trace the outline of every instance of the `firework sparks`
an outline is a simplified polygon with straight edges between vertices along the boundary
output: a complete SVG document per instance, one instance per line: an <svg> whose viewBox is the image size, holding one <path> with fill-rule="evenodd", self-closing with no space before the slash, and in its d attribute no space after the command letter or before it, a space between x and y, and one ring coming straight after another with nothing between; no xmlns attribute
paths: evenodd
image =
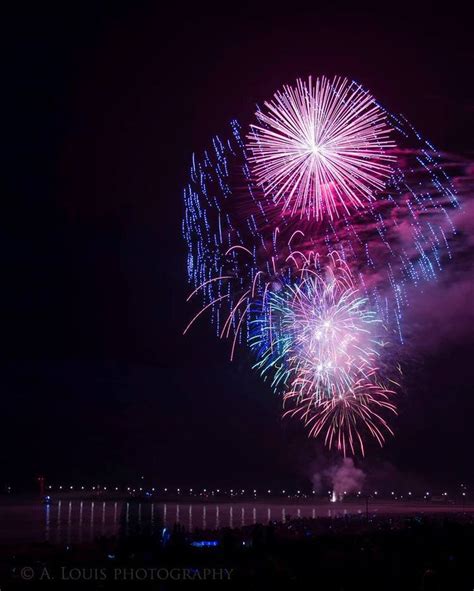
<svg viewBox="0 0 474 591"><path fill-rule="evenodd" d="M374 332L373 325L380 323L373 312L367 309L367 300L363 298L355 287L348 267L334 252L329 258L329 264L322 266L317 258L312 266L310 259L304 259L302 266L297 268L293 278L278 291L271 291L262 304L262 312L254 323L257 332L251 339L251 345L258 350L261 359L257 365L264 373L283 356L290 360L286 371L299 374L302 387L310 386L317 400L328 392L334 395L345 390L352 367L356 365L360 371L371 363L376 353L371 339Z"/></svg>
<svg viewBox="0 0 474 591"><path fill-rule="evenodd" d="M324 77L315 79L314 85L310 76L307 83L298 79L296 87L285 86L282 92L277 92L272 101L265 103L266 112L257 111L258 125L252 125L248 146L252 154L250 158L257 181L266 193L272 196L276 204L282 203L284 212L298 213L303 217L321 219L326 213L331 219L338 214L339 205L349 214L350 208L357 209L374 198L374 192L384 189L384 179L391 174L390 162L396 157L386 151L396 145L388 137L390 129L386 123L386 115L369 93L353 82L336 77L332 82Z"/></svg>
<svg viewBox="0 0 474 591"><path fill-rule="evenodd" d="M324 441L330 450L334 446L346 456L349 450L354 454L358 450L365 456L364 433L368 433L372 437L382 446L385 440L385 433L394 434L386 420L380 413L386 411L396 414L396 408L389 398L396 393L380 383L373 377L373 382L367 377L361 378L353 383L346 391L336 396L317 402L310 396L304 398L299 391L290 391L284 397L285 404L289 402L292 408L286 411L284 415L295 416L303 420L305 424L309 429L309 436L316 437L324 433Z"/></svg>
<svg viewBox="0 0 474 591"><path fill-rule="evenodd" d="M256 368L263 374L273 374L273 388L284 393L284 401L293 407L286 413L298 416L311 426L310 435L317 436L326 429L325 443L331 448L334 443L345 455L349 447L354 454L356 443L363 454L364 448L360 433L364 428L382 445L384 429L391 432L385 420L379 413L382 408L394 411L395 407L387 398L392 392L384 385L377 366L384 341L380 338L383 328L381 322L369 308L367 299L361 296L355 285L348 267L336 254L331 254L327 265L321 266L316 259L313 264L307 259L297 273L297 278L277 292L271 292L263 303L259 317L253 321L254 333L251 339L251 346L257 354Z"/></svg>

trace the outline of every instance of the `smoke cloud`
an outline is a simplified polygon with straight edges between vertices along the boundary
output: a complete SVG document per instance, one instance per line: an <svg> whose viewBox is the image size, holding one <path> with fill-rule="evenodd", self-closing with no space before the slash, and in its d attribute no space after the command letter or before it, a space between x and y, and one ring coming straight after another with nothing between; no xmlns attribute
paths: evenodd
<svg viewBox="0 0 474 591"><path fill-rule="evenodd" d="M352 458L344 458L342 462L339 466L336 466L329 471L329 477L332 482L332 488L337 498L342 498L345 492L348 494L360 490L365 480L365 473L360 469L355 467Z"/></svg>
<svg viewBox="0 0 474 591"><path fill-rule="evenodd" d="M314 489L319 490L325 485L331 489L336 498L341 499L344 495L344 493L349 494L361 490L364 484L366 477L365 472L361 469L356 467L352 458L344 458L341 463L329 467L323 470L318 471L312 475L312 481Z"/></svg>

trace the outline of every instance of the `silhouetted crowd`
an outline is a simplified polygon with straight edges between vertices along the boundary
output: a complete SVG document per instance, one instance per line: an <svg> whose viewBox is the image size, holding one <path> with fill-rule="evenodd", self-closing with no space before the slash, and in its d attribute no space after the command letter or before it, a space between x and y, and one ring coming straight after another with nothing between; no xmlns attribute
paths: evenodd
<svg viewBox="0 0 474 591"><path fill-rule="evenodd" d="M390 516L352 515L330 518L289 518L284 522L251 525L233 529L187 531L178 524L170 529L158 525L127 524L116 537L98 538L89 544L58 546L44 543L16 548L1 548L1 581L7 583L9 589L66 588L69 581L76 589L145 588L165 589L189 583L195 588L205 585L238 588L243 585L258 586L281 583L321 590L342 591L358 589L397 590L473 590L474 574L472 570L474 542L474 520L470 514L432 516ZM34 581L21 579L24 566L34 569ZM49 578L40 579L41 568L47 569ZM77 580L63 579L72 573Z"/></svg>

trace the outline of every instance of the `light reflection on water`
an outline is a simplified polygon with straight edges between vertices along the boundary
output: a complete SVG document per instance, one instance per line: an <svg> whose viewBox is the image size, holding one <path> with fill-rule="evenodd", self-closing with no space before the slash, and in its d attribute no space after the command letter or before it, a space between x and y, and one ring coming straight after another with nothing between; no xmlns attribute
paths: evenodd
<svg viewBox="0 0 474 591"><path fill-rule="evenodd" d="M187 530L229 527L239 527L276 520L285 522L292 517L304 518L333 517L354 514L366 514L365 502L337 505L325 502L310 504L274 503L270 504L249 502L233 503L226 502L214 503L179 503L173 502L159 503L127 501L59 500L54 505L28 504L10 504L0 505L0 543L29 542L74 543L89 542L101 536L128 535L138 532L161 535L163 526L170 528L176 523ZM405 513L424 512L437 512L435 507L430 508L427 504L409 505L392 503L378 506L371 502L371 512ZM455 506L437 508L443 512L461 510Z"/></svg>
<svg viewBox="0 0 474 591"><path fill-rule="evenodd" d="M159 503L142 503L131 501L63 500L59 500L53 505L32 504L0 505L0 542L46 541L53 543L73 543L90 542L98 537L122 534L128 535L138 530L150 533L160 533L163 526L170 528L177 522L187 530L228 527L238 527L259 523L266 523L272 519L285 520L290 516L315 517L316 509L310 506L292 506L245 503Z"/></svg>

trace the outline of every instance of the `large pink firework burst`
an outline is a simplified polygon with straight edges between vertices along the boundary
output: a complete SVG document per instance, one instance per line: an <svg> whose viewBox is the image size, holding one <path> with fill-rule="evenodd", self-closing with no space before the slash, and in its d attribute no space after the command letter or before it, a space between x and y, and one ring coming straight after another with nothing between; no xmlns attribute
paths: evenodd
<svg viewBox="0 0 474 591"><path fill-rule="evenodd" d="M298 213L302 217L321 219L326 213L332 220L341 206L346 212L362 207L364 203L373 199L376 192L384 189L386 179L391 173L390 162L396 158L387 151L396 145L389 137L390 129L386 122L386 114L371 95L354 82L337 77L331 81L324 77L314 80L310 76L307 82L298 79L296 87L286 86L274 95L274 99L265 103L266 110L255 113L259 124L252 125L248 140L248 147L251 153L250 160L256 180L266 194L271 196L276 204L282 204L283 212Z"/></svg>

